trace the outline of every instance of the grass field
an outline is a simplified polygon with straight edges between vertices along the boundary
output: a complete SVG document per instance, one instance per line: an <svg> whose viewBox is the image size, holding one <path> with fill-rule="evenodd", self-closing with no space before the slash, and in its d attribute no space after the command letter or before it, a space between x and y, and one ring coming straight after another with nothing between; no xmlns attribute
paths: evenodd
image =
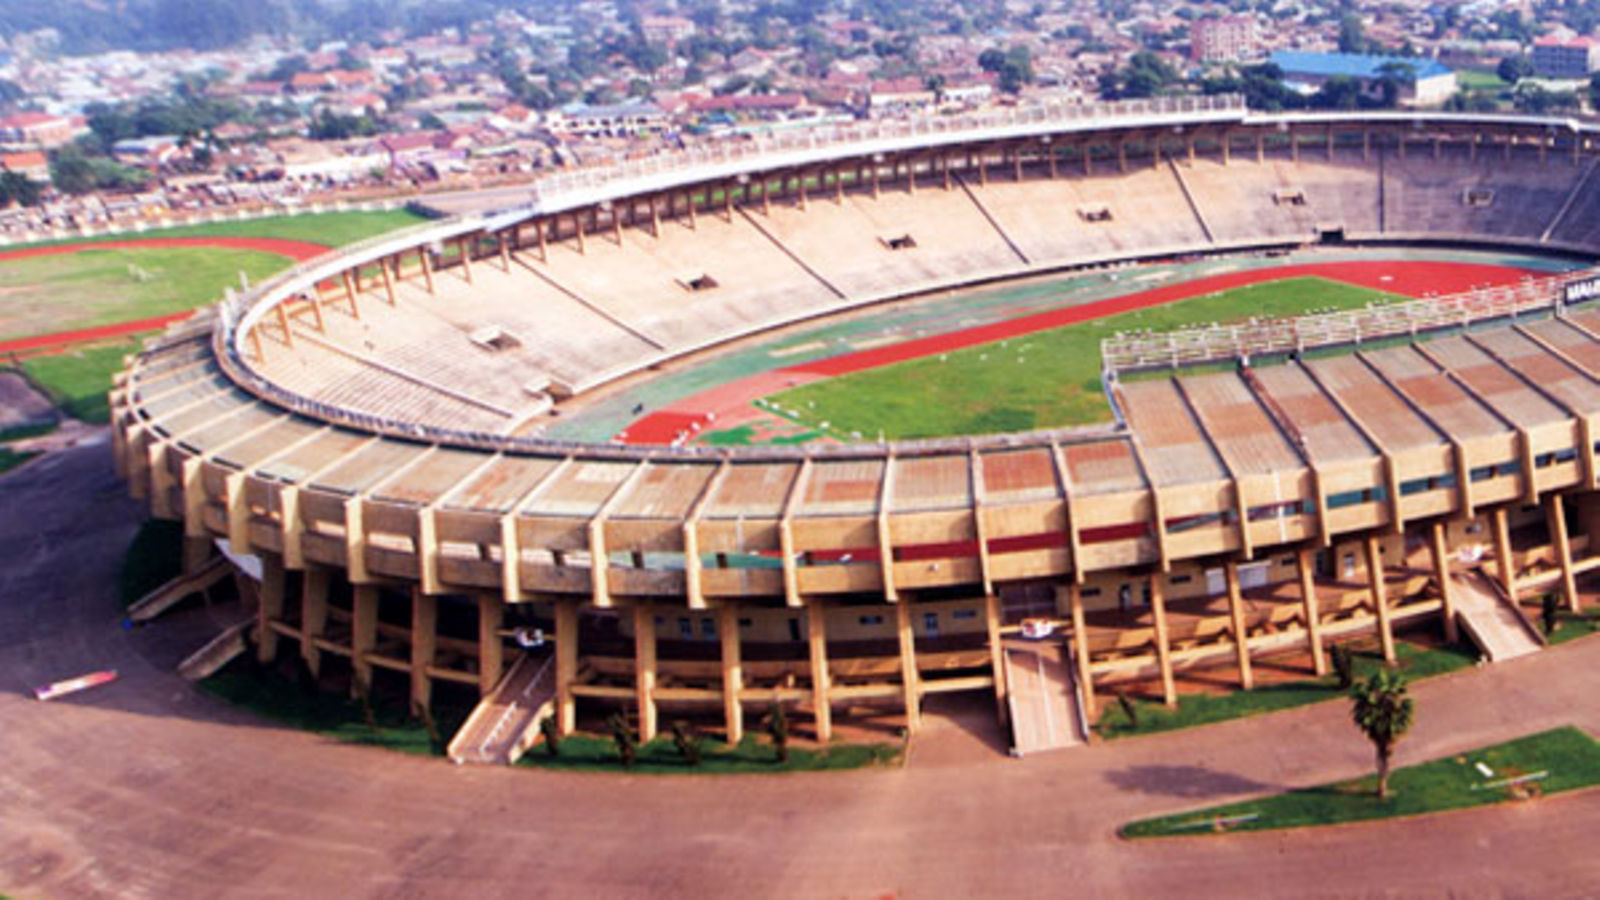
<svg viewBox="0 0 1600 900"><path fill-rule="evenodd" d="M106 394L109 389L112 373L122 368L124 356L138 351L139 344L131 339L49 356L33 357L22 362L23 371L68 415L81 421L103 424L109 420L109 409Z"/></svg>
<svg viewBox="0 0 1600 900"><path fill-rule="evenodd" d="M1116 702L1108 704L1094 730L1103 738L1110 739L1169 731L1332 700L1346 696L1333 674L1324 677L1261 686L1249 691L1241 690L1218 694L1181 694L1177 708L1169 709L1159 702L1133 701L1137 723L1131 723ZM1412 682L1468 667L1477 661L1478 653L1466 644L1433 648L1402 640L1396 646L1398 666ZM1354 678L1360 682L1382 665L1382 658L1373 641L1353 645Z"/></svg>
<svg viewBox="0 0 1600 900"><path fill-rule="evenodd" d="M1578 728L1568 727L1544 732L1467 753L1397 769L1392 773L1390 798L1380 801L1375 794L1375 775L1182 814L1139 821L1125 826L1121 832L1127 837L1158 837L1291 828L1407 816L1520 800L1600 785L1600 744ZM1540 773L1544 775L1519 785L1508 781ZM1348 739L1365 743L1353 725ZM1477 768L1481 764L1493 773L1487 777ZM1218 818L1239 820L1216 824Z"/></svg>
<svg viewBox="0 0 1600 900"><path fill-rule="evenodd" d="M843 770L891 763L899 757L901 751L892 744L840 744L816 750L790 747L787 762L779 763L773 746L748 734L739 745L731 746L707 737L701 737L702 759L699 766L690 766L676 748L669 733L638 747L635 765L630 769L623 769L613 740L595 735L572 735L559 742L559 756L550 757L543 744L535 746L521 758L518 765L559 769L618 772L625 771L642 774L749 774L804 771Z"/></svg>
<svg viewBox="0 0 1600 900"><path fill-rule="evenodd" d="M898 439L989 433L1089 424L1107 420L1111 414L1100 386L1100 341L1116 333L1139 330L1165 331L1201 322L1227 322L1262 316L1284 317L1327 308L1350 308L1405 298L1309 276L1247 286L984 345L853 373L789 390L766 398L798 421L845 440L853 437Z"/></svg>
<svg viewBox="0 0 1600 900"><path fill-rule="evenodd" d="M425 217L403 210L368 212L352 211L266 217L250 220L154 229L142 232L79 238L18 246L38 246L67 243L101 242L143 238L188 237L254 237L298 240L334 246L349 244L362 239L426 221Z"/></svg>
<svg viewBox="0 0 1600 900"><path fill-rule="evenodd" d="M256 251L218 248L115 248L86 250L68 255L30 257L0 262L0 338L12 338L80 329L186 311L219 299L226 287L239 285L241 271L255 284L290 264L283 256Z"/></svg>
<svg viewBox="0 0 1600 900"><path fill-rule="evenodd" d="M1503 80L1495 72L1465 69L1458 69L1455 74L1459 85L1462 89L1472 91L1498 91L1510 87L1509 83Z"/></svg>

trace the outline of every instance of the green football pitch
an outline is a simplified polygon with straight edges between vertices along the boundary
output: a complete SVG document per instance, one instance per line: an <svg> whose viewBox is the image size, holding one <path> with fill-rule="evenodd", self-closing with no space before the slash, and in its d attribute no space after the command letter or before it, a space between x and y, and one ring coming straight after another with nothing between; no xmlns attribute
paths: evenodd
<svg viewBox="0 0 1600 900"><path fill-rule="evenodd" d="M1100 383L1100 342L1116 333L1145 330L1166 331L1198 323L1238 321L1254 317L1287 317L1317 310L1354 308L1407 298L1316 277L1301 277L1247 286L836 377L772 395L765 401L791 419L842 440L907 439L991 433L1092 424L1109 420L1111 414Z"/></svg>

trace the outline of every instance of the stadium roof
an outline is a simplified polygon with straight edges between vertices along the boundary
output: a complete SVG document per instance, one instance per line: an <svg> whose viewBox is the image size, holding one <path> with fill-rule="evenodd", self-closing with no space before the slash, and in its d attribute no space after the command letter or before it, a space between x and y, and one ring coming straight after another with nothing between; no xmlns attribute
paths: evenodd
<svg viewBox="0 0 1600 900"><path fill-rule="evenodd" d="M1337 53L1326 53L1278 50L1271 53L1270 62L1278 66L1286 76L1304 75L1328 78L1340 76L1362 79L1375 79L1383 77L1385 65L1398 64L1409 68L1413 74L1413 80L1451 74L1451 70L1436 60L1428 59Z"/></svg>

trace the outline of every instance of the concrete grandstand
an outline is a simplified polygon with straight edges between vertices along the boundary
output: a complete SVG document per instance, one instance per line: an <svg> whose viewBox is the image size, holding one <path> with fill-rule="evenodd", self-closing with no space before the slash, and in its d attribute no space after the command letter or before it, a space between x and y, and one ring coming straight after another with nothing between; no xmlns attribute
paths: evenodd
<svg viewBox="0 0 1600 900"><path fill-rule="evenodd" d="M1228 97L1057 110L817 136L747 154L642 163L542 182L527 208L433 223L304 264L175 330L134 361L112 394L119 469L156 516L183 519L197 568L221 539L230 557L261 560L255 651L269 661L287 640L315 671L331 661L357 685L396 672L420 706L443 681L485 698L454 751L464 759L511 759L545 713L571 731L584 710L630 707L648 738L663 709L715 712L731 741L744 733L746 708L781 700L806 711L818 740L830 738L835 713L917 727L923 698L941 692L988 691L1020 750L1082 741L1101 687L1152 679L1171 703L1178 672L1227 665L1247 689L1261 657L1303 652L1320 675L1329 641L1372 633L1392 660L1397 627L1440 622L1447 633L1518 630L1457 601L1487 592L1505 607L1549 589L1578 604L1577 578L1598 566L1594 416L1600 413L1600 314L1566 302L1579 274L1420 302L1402 312L1280 325L1259 336L1205 330L1108 346L1108 386L1121 418L1103 428L862 446L726 449L571 444L539 438L540 420L618 377L759 331L933 290L1096 264L1335 243L1498 245L1591 259L1600 245L1600 209L1589 189L1600 133L1567 120L1445 115L1258 115ZM1050 619L1067 638L1045 656L1015 638L1023 618ZM1134 379L1151 366L1221 361L1234 371ZM537 629L554 640L552 658L509 639ZM1456 551L1483 541L1493 548L1465 565ZM1382 348L1310 355L1379 338Z"/></svg>

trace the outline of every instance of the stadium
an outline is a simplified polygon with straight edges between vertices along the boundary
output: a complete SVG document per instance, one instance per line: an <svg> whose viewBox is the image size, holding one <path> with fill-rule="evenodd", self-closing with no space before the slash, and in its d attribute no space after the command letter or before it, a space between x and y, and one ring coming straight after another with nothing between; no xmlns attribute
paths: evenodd
<svg viewBox="0 0 1600 900"><path fill-rule="evenodd" d="M841 727L915 732L929 697L972 693L990 697L1011 748L1023 753L1081 743L1110 692L1143 684L1171 705L1180 680L1203 672L1248 690L1273 659L1326 672L1330 646L1369 635L1392 662L1399 630L1465 631L1492 660L1539 648L1523 606L1552 593L1577 610L1590 570L1600 386L1600 314L1587 308L1600 229L1596 129L1570 120L1433 113L1256 114L1228 96L1026 110L812 133L550 176L516 209L445 219L349 246L231 295L133 358L111 395L117 470L156 517L183 520L189 585L233 576L260 610L189 661L207 672L247 649L266 662L288 653L350 691L398 689L425 710L439 691L466 692L478 705L450 746L456 760L511 762L535 739L546 715L564 732L615 708L629 711L648 740L668 714L706 717L736 743L752 717L782 702L824 743ZM783 392L808 385L788 363L732 379L687 377L757 339L797 335L816 378L948 358L1073 322L1290 276L1324 277L1384 292L1385 302L1323 312L1303 305L1265 318L1108 336L1091 374L1107 410L1103 425L1022 422L1022 429L899 438L808 418ZM942 301L950 326L887 343L857 341L842 364L808 330ZM961 298L1055 277L1092 278L1108 295L1024 314L1003 305L987 320ZM761 407L836 441L725 447L700 439L763 396ZM687 386L664 398L651 387L675 377L738 402L711 406Z"/></svg>

